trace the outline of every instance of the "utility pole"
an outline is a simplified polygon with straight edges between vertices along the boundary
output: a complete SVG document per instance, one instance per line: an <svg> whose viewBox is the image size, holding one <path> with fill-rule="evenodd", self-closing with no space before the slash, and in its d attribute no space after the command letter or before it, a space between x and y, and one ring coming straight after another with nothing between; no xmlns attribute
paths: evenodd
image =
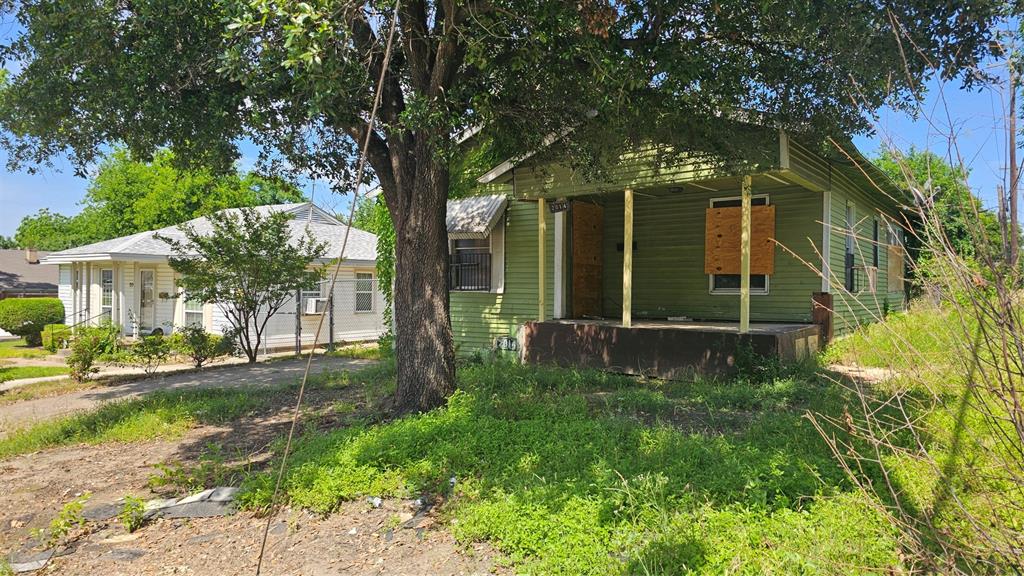
<svg viewBox="0 0 1024 576"><path fill-rule="evenodd" d="M1007 202L1005 188L1001 185L997 185L997 192L998 208L997 216L1001 239L1001 254L1004 261L1009 261L1009 256L1007 212Z"/></svg>
<svg viewBox="0 0 1024 576"><path fill-rule="evenodd" d="M1018 263L1018 244L1019 238L1018 215L1018 189L1019 169L1016 156L1017 144L1016 114L1017 110L1016 100L1017 76L1013 53L1008 57L1008 76L1010 92L1009 103L1008 141L1009 161L1009 189L1008 193L1009 213L1009 254L1008 263L1012 269L1016 270Z"/></svg>

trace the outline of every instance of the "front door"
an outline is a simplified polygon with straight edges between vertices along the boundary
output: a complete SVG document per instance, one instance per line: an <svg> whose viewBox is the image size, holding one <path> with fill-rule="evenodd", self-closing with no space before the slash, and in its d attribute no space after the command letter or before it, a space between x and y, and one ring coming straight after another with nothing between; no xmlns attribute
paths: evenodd
<svg viewBox="0 0 1024 576"><path fill-rule="evenodd" d="M603 260L602 256L603 236L603 207L589 202L575 201L572 204L572 228L571 232L572 254L572 280L571 289L572 316L577 318L602 316L603 278Z"/></svg>
<svg viewBox="0 0 1024 576"><path fill-rule="evenodd" d="M139 319L140 329L147 331L152 330L155 325L155 271L151 270L140 270L140 315Z"/></svg>

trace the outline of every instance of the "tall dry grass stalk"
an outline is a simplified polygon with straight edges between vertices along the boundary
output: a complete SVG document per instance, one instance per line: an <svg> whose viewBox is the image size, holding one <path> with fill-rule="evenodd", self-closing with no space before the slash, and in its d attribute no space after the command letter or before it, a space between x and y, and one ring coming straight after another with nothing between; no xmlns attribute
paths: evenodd
<svg viewBox="0 0 1024 576"><path fill-rule="evenodd" d="M886 368L891 376L881 382L835 377L855 399L842 415L808 414L850 479L898 529L903 547L903 563L911 573L996 574L1024 572L1024 333L1020 268L1010 265L1003 238L1021 233L1004 225L995 238L986 230L984 213L975 202L964 201L953 208L968 223L975 254L959 253L947 233L948 206L938 211L935 191L928 175L917 172L894 151L903 175L899 184L910 192L907 198L898 198L907 217L898 224L917 251L909 261L916 299L909 313L886 320L870 295L842 293L836 306L859 307L860 316L879 322L836 344L841 361ZM955 140L951 137L947 157L954 166L961 162ZM833 291L842 292L843 280L832 274ZM857 238L857 247L870 247L872 238ZM833 143L843 155L842 145Z"/></svg>

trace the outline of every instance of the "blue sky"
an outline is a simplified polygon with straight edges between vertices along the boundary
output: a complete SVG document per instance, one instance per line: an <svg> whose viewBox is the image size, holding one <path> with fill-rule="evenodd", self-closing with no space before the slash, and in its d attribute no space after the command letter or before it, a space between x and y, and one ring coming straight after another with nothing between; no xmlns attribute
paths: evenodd
<svg viewBox="0 0 1024 576"><path fill-rule="evenodd" d="M987 207L994 207L996 185L1003 182L1003 170L1006 163L1006 136L1001 120L1005 106L1002 93L996 88L968 91L961 90L958 83L941 83L933 81L928 84L925 98L917 118L898 112L884 110L880 113L875 135L854 137L855 144L871 158L877 153L884 141L903 149L930 149L945 157L949 151L950 136L955 135L958 154L971 171L970 183ZM0 235L9 236L13 234L22 218L44 208L66 215L77 214L88 183L85 179L75 177L67 161L57 159L54 169L42 168L35 175L24 171L10 172L5 169L7 156L0 150ZM323 183L305 183L304 188L308 196L326 208L338 210L348 207L349 200L331 194ZM250 166L257 153L250 144L242 147L242 169Z"/></svg>

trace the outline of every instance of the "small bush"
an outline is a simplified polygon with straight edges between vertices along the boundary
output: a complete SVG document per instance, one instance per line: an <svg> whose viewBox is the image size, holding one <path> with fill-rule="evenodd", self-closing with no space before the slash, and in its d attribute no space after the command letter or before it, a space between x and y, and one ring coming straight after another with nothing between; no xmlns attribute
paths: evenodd
<svg viewBox="0 0 1024 576"><path fill-rule="evenodd" d="M59 543L75 528L79 528L85 525L86 521L83 514L85 504L92 494L87 492L79 497L65 504L56 518L52 520L47 529L38 531L37 537L45 535L47 547L52 547Z"/></svg>
<svg viewBox="0 0 1024 576"><path fill-rule="evenodd" d="M124 496L124 502L118 516L118 518L127 532L132 533L138 529L143 525L145 517L145 502L141 499L130 495Z"/></svg>
<svg viewBox="0 0 1024 576"><path fill-rule="evenodd" d="M106 325L98 327L85 327L78 329L70 345L71 352L67 359L70 377L77 382L82 382L88 380L92 374L99 370L93 365L101 355L113 352L117 346L117 328L110 325Z"/></svg>
<svg viewBox="0 0 1024 576"><path fill-rule="evenodd" d="M145 373L149 375L153 374L166 360L170 354L171 350L169 342L160 333L144 337L136 341L132 346L130 351L131 363L144 369Z"/></svg>
<svg viewBox="0 0 1024 576"><path fill-rule="evenodd" d="M44 328L41 334L41 342L43 347L51 352L55 352L66 347L70 341L72 332L65 324L47 324Z"/></svg>
<svg viewBox="0 0 1024 576"><path fill-rule="evenodd" d="M188 357L191 361L195 368L200 368L205 364L218 357L229 355L235 349L235 342L232 334L220 336L206 332L202 327L194 326L183 326L170 337L170 344L174 352Z"/></svg>
<svg viewBox="0 0 1024 576"><path fill-rule="evenodd" d="M56 324L64 321L65 314L63 305L58 298L25 298L21 299L10 299L0 300L0 328L10 333L24 337L29 346L38 346L42 343L41 333L46 324Z"/></svg>

